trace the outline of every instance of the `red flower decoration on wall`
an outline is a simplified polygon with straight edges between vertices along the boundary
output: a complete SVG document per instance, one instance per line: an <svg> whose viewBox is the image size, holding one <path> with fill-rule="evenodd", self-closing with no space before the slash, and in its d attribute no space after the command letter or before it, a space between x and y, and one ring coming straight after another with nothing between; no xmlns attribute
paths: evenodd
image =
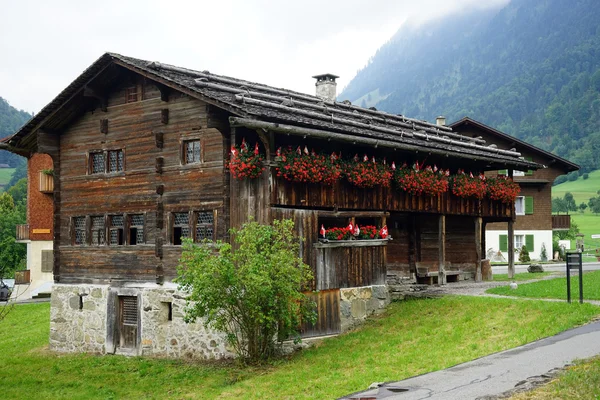
<svg viewBox="0 0 600 400"><path fill-rule="evenodd" d="M510 204L514 202L520 191L520 188L518 184L514 182L511 178L507 177L499 177L495 178L491 178L487 179L487 193L489 198L493 200L498 200L506 204Z"/></svg>
<svg viewBox="0 0 600 400"><path fill-rule="evenodd" d="M290 148L281 152L280 160L278 162L277 171L277 175L287 180L294 182L321 183L328 185L333 185L341 178L342 170L337 158L311 152L305 147L305 151L294 151Z"/></svg>
<svg viewBox="0 0 600 400"><path fill-rule="evenodd" d="M231 150L230 159L227 166L230 172L234 178L239 179L249 178L252 179L257 178L261 175L265 168L263 165L264 157L259 151L258 144L256 144L253 151L248 151L248 147L244 139L240 147L232 146Z"/></svg>

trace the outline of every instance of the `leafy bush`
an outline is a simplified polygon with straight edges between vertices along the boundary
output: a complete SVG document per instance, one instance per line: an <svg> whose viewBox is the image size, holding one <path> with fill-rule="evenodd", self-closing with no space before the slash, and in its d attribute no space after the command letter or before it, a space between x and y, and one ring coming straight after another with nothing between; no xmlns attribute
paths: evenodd
<svg viewBox="0 0 600 400"><path fill-rule="evenodd" d="M184 247L176 281L184 291L189 294L185 317L186 322L193 322L199 318L203 319L204 325L225 333L228 342L243 361L252 363L270 358L275 355L278 343L297 335L301 320L315 322L314 303L299 291L312 279L311 269L299 258L299 241L293 232L293 222L289 220L275 220L272 225L262 225L252 221L245 224L238 230L230 230L235 246L223 242L196 244L186 239Z"/></svg>
<svg viewBox="0 0 600 400"><path fill-rule="evenodd" d="M522 262L527 262L531 261L529 254L529 251L528 251L526 246L524 245L523 245L520 251L519 256L519 261Z"/></svg>

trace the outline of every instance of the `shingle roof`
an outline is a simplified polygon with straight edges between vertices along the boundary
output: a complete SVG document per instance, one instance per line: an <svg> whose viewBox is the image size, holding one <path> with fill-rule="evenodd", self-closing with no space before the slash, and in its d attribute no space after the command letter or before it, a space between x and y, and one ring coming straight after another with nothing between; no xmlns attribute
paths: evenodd
<svg viewBox="0 0 600 400"><path fill-rule="evenodd" d="M321 131L339 133L353 137L381 141L381 145L406 145L408 149L416 147L455 157L477 158L507 165L535 168L542 166L521 159L519 153L490 146L482 139L466 137L453 132L449 126L438 126L427 122L356 106L346 102L325 101L319 97L266 85L214 74L207 71L198 71L124 56L107 52L93 64L9 140L14 147L21 139L41 126L46 118L58 109L100 71L112 62L172 87L186 92L224 109L239 117Z"/></svg>

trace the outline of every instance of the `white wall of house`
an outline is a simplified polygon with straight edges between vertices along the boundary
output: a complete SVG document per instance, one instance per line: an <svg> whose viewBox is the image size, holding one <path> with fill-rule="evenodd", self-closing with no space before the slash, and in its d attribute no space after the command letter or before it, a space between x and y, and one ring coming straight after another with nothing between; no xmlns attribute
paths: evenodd
<svg viewBox="0 0 600 400"><path fill-rule="evenodd" d="M525 244L525 235L534 235L534 251L530 251L529 255L532 260L539 260L542 247L542 244L545 244L547 256L549 260L553 258L552 239L552 230L515 230L515 241L518 240L517 236L522 236L523 240L522 244ZM492 230L486 230L485 237L486 243L486 254L490 248L497 252L500 248L500 235L507 235L508 231ZM508 252L502 252L502 254L507 261L508 259ZM515 262L518 262L518 251L515 255ZM515 250L521 250L516 246L515 244Z"/></svg>
<svg viewBox="0 0 600 400"><path fill-rule="evenodd" d="M15 300L19 300L30 299L41 294L50 294L53 281L53 272L42 272L42 250L53 250L53 241L42 241L38 240L32 241L30 240L26 242L27 246L27 269L30 270L30 284L15 285L12 293L11 298Z"/></svg>

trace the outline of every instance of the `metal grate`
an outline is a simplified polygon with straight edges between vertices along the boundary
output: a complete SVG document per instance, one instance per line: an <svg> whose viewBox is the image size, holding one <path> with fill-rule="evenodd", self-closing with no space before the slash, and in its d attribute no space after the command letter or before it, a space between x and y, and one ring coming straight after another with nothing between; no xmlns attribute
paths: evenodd
<svg viewBox="0 0 600 400"><path fill-rule="evenodd" d="M93 245L100 245L105 243L105 232L104 217L100 216L91 217L91 225L92 235L91 237Z"/></svg>
<svg viewBox="0 0 600 400"><path fill-rule="evenodd" d="M198 212L197 214L196 237L196 241L201 241L205 239L213 240L214 224L214 216L213 212Z"/></svg>
<svg viewBox="0 0 600 400"><path fill-rule="evenodd" d="M213 225L214 221L214 216L213 212L200 212L198 213L197 222L199 224L208 224Z"/></svg>
<svg viewBox="0 0 600 400"><path fill-rule="evenodd" d="M110 151L108 152L109 160L109 172L113 173L115 172L119 172L124 170L123 165L123 151L121 150L113 150L115 151Z"/></svg>
<svg viewBox="0 0 600 400"><path fill-rule="evenodd" d="M134 214L136 215L131 215L131 219L130 222L131 226L142 226L143 228L144 222L144 216L141 214Z"/></svg>
<svg viewBox="0 0 600 400"><path fill-rule="evenodd" d="M91 172L92 174L103 173L105 167L104 153L99 152L97 153L91 153Z"/></svg>
<svg viewBox="0 0 600 400"><path fill-rule="evenodd" d="M111 226L114 227L123 227L123 216L121 215L110 216L111 220Z"/></svg>
<svg viewBox="0 0 600 400"><path fill-rule="evenodd" d="M138 298L133 296L121 296L122 306L122 317L124 325L130 325L137 326L138 322Z"/></svg>

